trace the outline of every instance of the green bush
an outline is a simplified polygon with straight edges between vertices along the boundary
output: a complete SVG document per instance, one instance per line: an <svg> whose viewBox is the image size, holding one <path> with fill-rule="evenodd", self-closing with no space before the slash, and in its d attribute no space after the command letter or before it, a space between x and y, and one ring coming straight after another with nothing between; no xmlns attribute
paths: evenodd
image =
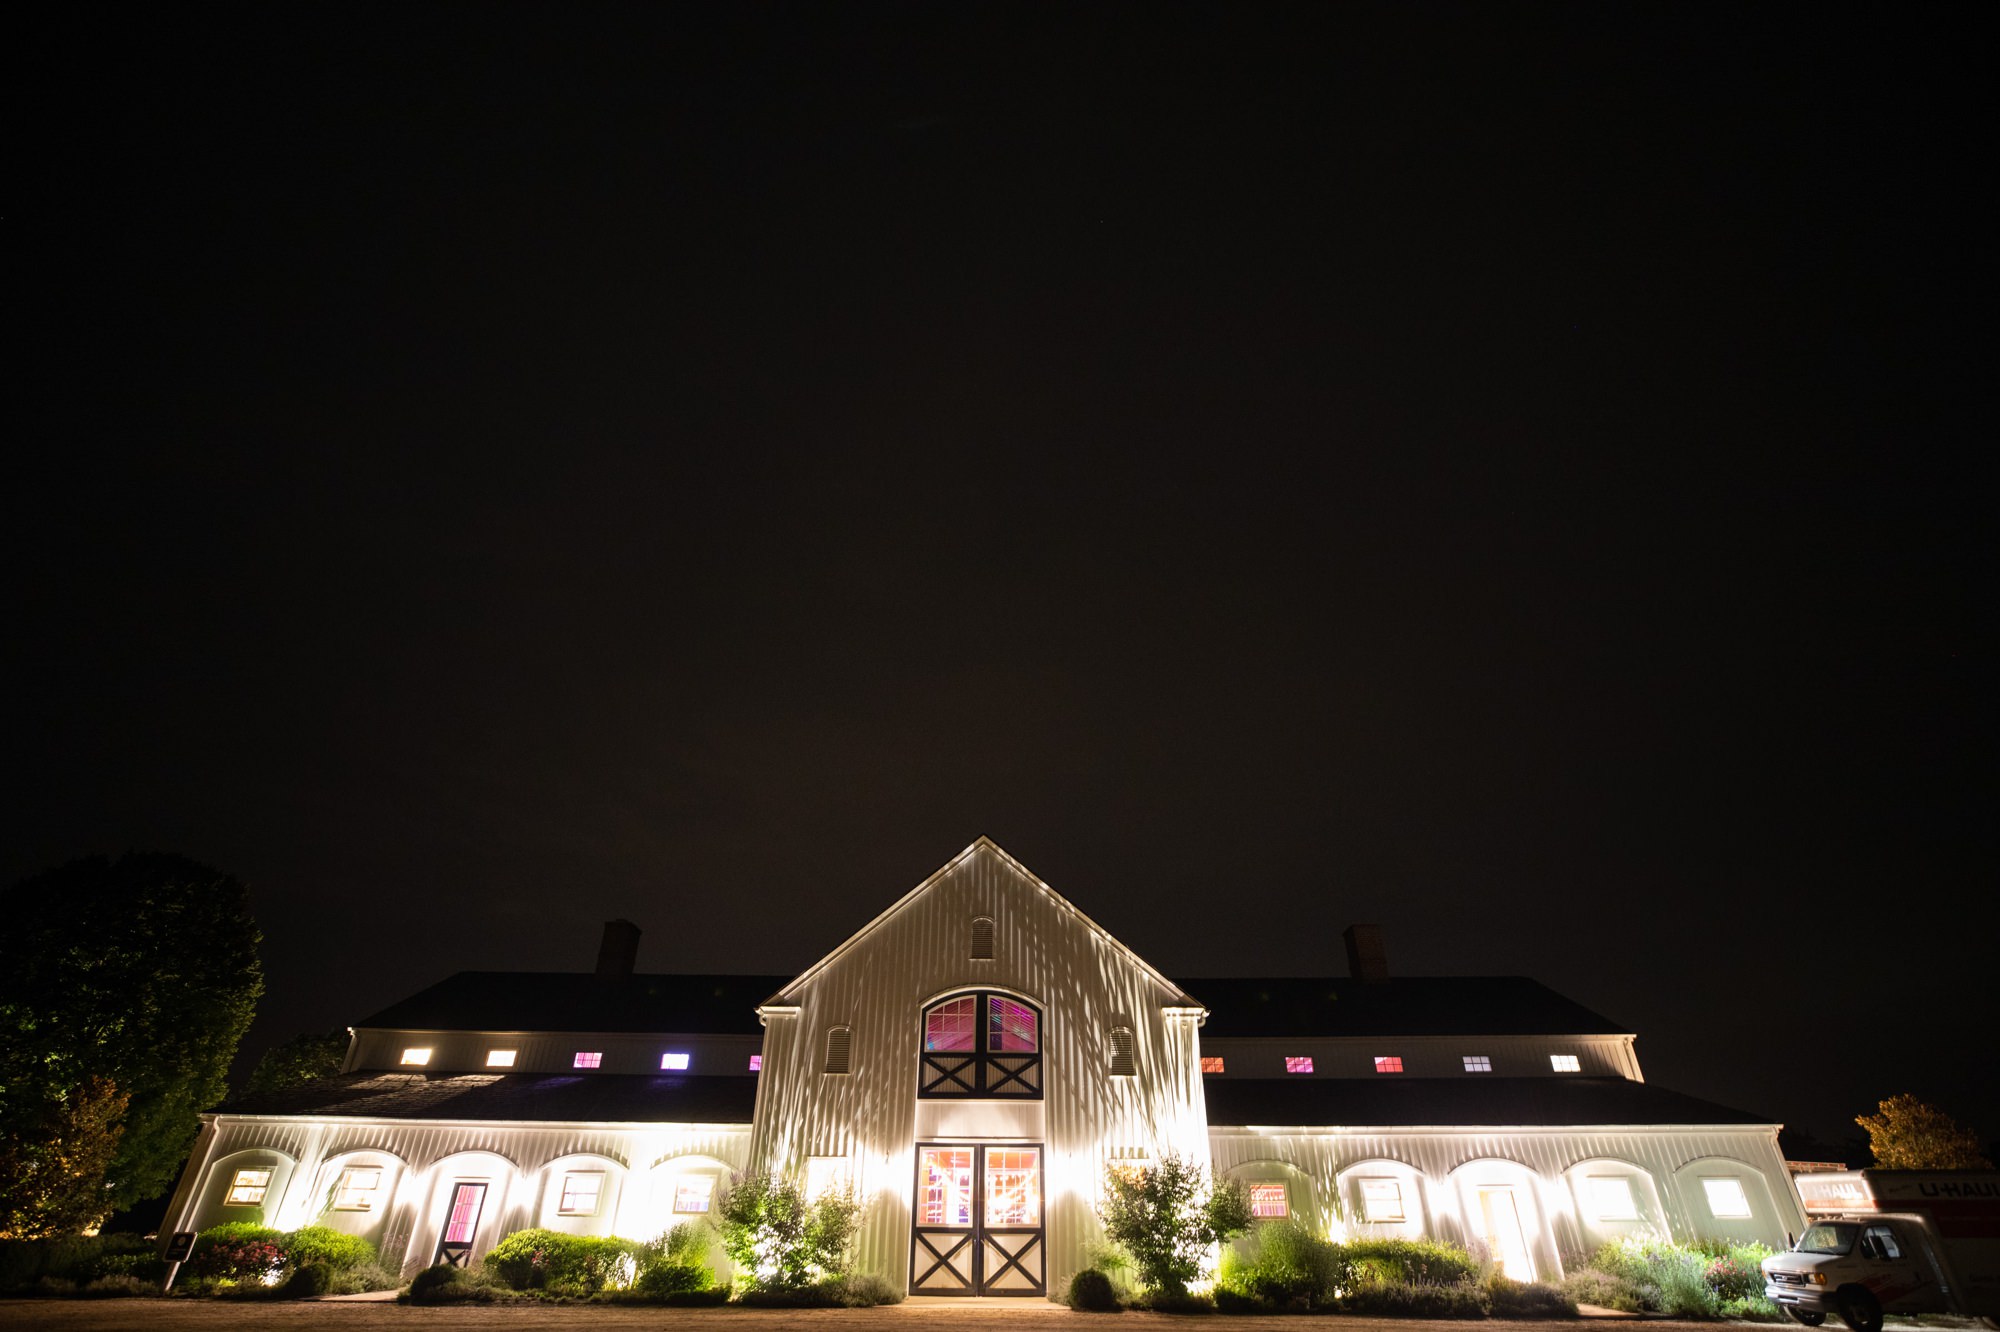
<svg viewBox="0 0 2000 1332"><path fill-rule="evenodd" d="M401 1298L412 1304L426 1305L464 1303L490 1303L500 1298L500 1293L493 1288L491 1278L483 1271L461 1268L442 1263L419 1272Z"/></svg>
<svg viewBox="0 0 2000 1332"><path fill-rule="evenodd" d="M1273 1310L1314 1310L1332 1308L1342 1289L1353 1282L1356 1273L1346 1247L1327 1242L1296 1221L1282 1220L1261 1223L1239 1253L1226 1255L1219 1285Z"/></svg>
<svg viewBox="0 0 2000 1332"><path fill-rule="evenodd" d="M716 1275L707 1262L707 1227L694 1222L683 1222L640 1246L637 1256L638 1272L631 1289L651 1299L709 1290L716 1285Z"/></svg>
<svg viewBox="0 0 2000 1332"><path fill-rule="evenodd" d="M858 1308L899 1304L906 1298L904 1289L875 1274L869 1273L855 1273L842 1278L842 1305Z"/></svg>
<svg viewBox="0 0 2000 1332"><path fill-rule="evenodd" d="M1217 1313L1217 1306L1210 1296L1191 1293L1184 1290L1176 1291L1155 1288L1148 1290L1135 1302L1135 1306L1149 1311L1162 1313L1203 1315Z"/></svg>
<svg viewBox="0 0 2000 1332"><path fill-rule="evenodd" d="M333 1273L328 1293L338 1295L355 1294L392 1289L400 1284L398 1278L378 1263L370 1262Z"/></svg>
<svg viewBox="0 0 2000 1332"><path fill-rule="evenodd" d="M330 1293L334 1274L333 1269L321 1262L305 1262L293 1268L289 1276L276 1291L277 1297L287 1299L303 1299L316 1298Z"/></svg>
<svg viewBox="0 0 2000 1332"><path fill-rule="evenodd" d="M376 1262L378 1256L374 1245L365 1239L324 1226L308 1226L284 1234L278 1242L288 1265L294 1267L316 1264L337 1272Z"/></svg>
<svg viewBox="0 0 2000 1332"><path fill-rule="evenodd" d="M789 1308L823 1308L842 1307L842 1285L837 1279L827 1279L819 1282L792 1287L752 1286L736 1293L735 1302L750 1307Z"/></svg>
<svg viewBox="0 0 2000 1332"><path fill-rule="evenodd" d="M725 1250L738 1269L738 1280L751 1291L795 1291L815 1287L844 1274L862 1209L849 1191L833 1190L808 1203L796 1183L768 1173L737 1178L717 1204Z"/></svg>
<svg viewBox="0 0 2000 1332"><path fill-rule="evenodd" d="M1622 1312L1642 1312L1653 1306L1657 1299L1656 1288L1650 1295L1647 1288L1625 1276L1588 1267L1572 1272L1563 1285L1563 1291L1573 1301Z"/></svg>
<svg viewBox="0 0 2000 1332"><path fill-rule="evenodd" d="M1384 1239L1354 1240L1340 1246L1352 1267L1356 1282L1401 1283L1441 1285L1474 1280L1479 1276L1481 1264L1465 1249L1447 1242L1429 1239Z"/></svg>
<svg viewBox="0 0 2000 1332"><path fill-rule="evenodd" d="M283 1233L254 1223L238 1222L218 1225L200 1232L195 1241L188 1264L195 1275L219 1283L258 1281L284 1267Z"/></svg>
<svg viewBox="0 0 2000 1332"><path fill-rule="evenodd" d="M1526 1283L1514 1281L1495 1271L1483 1281L1489 1300L1491 1316L1499 1318L1547 1319L1576 1318L1578 1314L1576 1303L1562 1289L1547 1283Z"/></svg>
<svg viewBox="0 0 2000 1332"><path fill-rule="evenodd" d="M127 1276L156 1285L164 1278L166 1265L153 1242L138 1234L117 1233L94 1236L69 1236L40 1240L0 1240L0 1295L32 1291L44 1276L83 1285L104 1276Z"/></svg>
<svg viewBox="0 0 2000 1332"><path fill-rule="evenodd" d="M485 1256L484 1267L495 1279L517 1290L546 1290L553 1294L582 1296L606 1289L624 1289L631 1285L647 1246L617 1237L576 1236L542 1229L528 1229L508 1235Z"/></svg>
<svg viewBox="0 0 2000 1332"><path fill-rule="evenodd" d="M1095 1268L1086 1268L1074 1274L1070 1281L1067 1292L1067 1302L1072 1309L1096 1312L1122 1312L1117 1295L1108 1276Z"/></svg>
<svg viewBox="0 0 2000 1332"><path fill-rule="evenodd" d="M1389 1317L1448 1319L1474 1319L1486 1317L1491 1309L1490 1297L1483 1286L1471 1280L1437 1283L1396 1280L1383 1282L1361 1282L1342 1296L1339 1307L1341 1313Z"/></svg>
<svg viewBox="0 0 2000 1332"><path fill-rule="evenodd" d="M1706 1280L1707 1262L1698 1252L1661 1253L1654 1263L1654 1272L1660 1294L1660 1311L1671 1315L1699 1318L1719 1318L1721 1300Z"/></svg>
<svg viewBox="0 0 2000 1332"><path fill-rule="evenodd" d="M637 1293L649 1297L656 1297L708 1290L716 1285L715 1274L706 1264L660 1261L643 1267L631 1288Z"/></svg>
<svg viewBox="0 0 2000 1332"><path fill-rule="evenodd" d="M148 1297L160 1295L158 1283L143 1281L130 1275L108 1275L95 1278L76 1292L83 1297L100 1298Z"/></svg>
<svg viewBox="0 0 2000 1332"><path fill-rule="evenodd" d="M1223 1314L1238 1315L1273 1312L1270 1305L1257 1297L1238 1289L1218 1283L1212 1293L1217 1310Z"/></svg>
<svg viewBox="0 0 2000 1332"><path fill-rule="evenodd" d="M1128 1251L1147 1289L1172 1295L1184 1293L1188 1283L1198 1277L1212 1247L1248 1231L1252 1219L1244 1187L1201 1167L1193 1160L1168 1152L1153 1166L1139 1169L1111 1168L1106 1170L1104 1199L1099 1210L1107 1237Z"/></svg>

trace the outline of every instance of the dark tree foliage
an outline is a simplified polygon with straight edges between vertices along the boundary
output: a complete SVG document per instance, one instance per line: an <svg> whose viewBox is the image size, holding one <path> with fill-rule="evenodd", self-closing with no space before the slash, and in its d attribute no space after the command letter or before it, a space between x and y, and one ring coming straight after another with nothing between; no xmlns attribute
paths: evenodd
<svg viewBox="0 0 2000 1332"><path fill-rule="evenodd" d="M50 1121L51 1107L68 1103L93 1079L106 1079L128 1098L117 1149L104 1179L103 1213L161 1194L172 1182L198 1127L197 1116L226 1094L226 1072L262 989L257 933L242 883L219 871L173 854L129 854L114 862L101 856L80 860L20 882L0 894L0 984L0 1134L32 1140Z"/></svg>
<svg viewBox="0 0 2000 1332"><path fill-rule="evenodd" d="M322 1033L301 1034L267 1051L250 1074L244 1090L252 1094L278 1091L339 1074L349 1045L349 1033L344 1028Z"/></svg>
<svg viewBox="0 0 2000 1332"><path fill-rule="evenodd" d="M107 1078L88 1078L60 1097L44 1101L40 1118L0 1137L0 1239L41 1239L77 1234L105 1216L105 1179L120 1142L127 1099Z"/></svg>

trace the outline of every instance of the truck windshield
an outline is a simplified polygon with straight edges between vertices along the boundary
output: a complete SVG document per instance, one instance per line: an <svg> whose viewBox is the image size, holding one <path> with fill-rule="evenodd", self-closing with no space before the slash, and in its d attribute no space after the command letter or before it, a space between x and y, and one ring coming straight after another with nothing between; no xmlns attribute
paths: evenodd
<svg viewBox="0 0 2000 1332"><path fill-rule="evenodd" d="M1831 1255L1844 1255L1850 1250L1860 1229L1859 1225L1842 1223L1819 1223L1810 1227L1798 1242L1796 1252Z"/></svg>

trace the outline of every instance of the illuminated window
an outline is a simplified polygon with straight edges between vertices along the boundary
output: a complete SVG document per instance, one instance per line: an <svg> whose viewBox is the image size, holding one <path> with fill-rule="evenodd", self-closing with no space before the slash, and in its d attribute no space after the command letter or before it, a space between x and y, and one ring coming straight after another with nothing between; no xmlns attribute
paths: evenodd
<svg viewBox="0 0 2000 1332"><path fill-rule="evenodd" d="M1492 1072L1492 1066L1491 1057L1482 1055L1468 1055L1463 1057L1463 1063L1464 1071L1471 1073Z"/></svg>
<svg viewBox="0 0 2000 1332"><path fill-rule="evenodd" d="M921 1152L918 1195L918 1212L921 1224L928 1227L969 1227L972 1223L973 1175L973 1148L926 1148Z"/></svg>
<svg viewBox="0 0 2000 1332"><path fill-rule="evenodd" d="M1109 1073L1113 1076L1136 1076L1136 1066L1133 1034L1130 1028L1118 1027L1109 1032L1111 1056Z"/></svg>
<svg viewBox="0 0 2000 1332"><path fill-rule="evenodd" d="M573 1055L573 1068L580 1069L596 1069L601 1067L602 1059L602 1052L586 1052L580 1051Z"/></svg>
<svg viewBox="0 0 2000 1332"><path fill-rule="evenodd" d="M687 1052L671 1051L662 1054L660 1064L661 1070L672 1071L686 1071L690 1064L690 1056Z"/></svg>
<svg viewBox="0 0 2000 1332"><path fill-rule="evenodd" d="M515 1063L517 1051L512 1049L493 1049L488 1051L486 1058L486 1067L512 1067Z"/></svg>
<svg viewBox="0 0 2000 1332"><path fill-rule="evenodd" d="M1290 1074L1310 1074L1314 1072L1314 1064L1312 1056L1285 1056L1284 1060L1286 1072Z"/></svg>
<svg viewBox="0 0 2000 1332"><path fill-rule="evenodd" d="M673 1211L678 1214L704 1214L709 1212L715 1185L715 1177L706 1175L683 1175L676 1180L673 1205Z"/></svg>
<svg viewBox="0 0 2000 1332"><path fill-rule="evenodd" d="M970 959L975 960L991 960L994 956L994 922L992 918L983 916L973 919L971 931Z"/></svg>
<svg viewBox="0 0 2000 1332"><path fill-rule="evenodd" d="M1038 1049L1038 1015L1033 1008L1002 996L988 996L987 1053L1035 1053Z"/></svg>
<svg viewBox="0 0 2000 1332"><path fill-rule="evenodd" d="M577 1216L593 1216L598 1211L604 1178L602 1171L566 1172L563 1181L558 1211L560 1215Z"/></svg>
<svg viewBox="0 0 2000 1332"><path fill-rule="evenodd" d="M978 1000L976 996L964 996L935 1006L926 1013L924 1050L928 1052L969 1052L975 1049Z"/></svg>
<svg viewBox="0 0 2000 1332"><path fill-rule="evenodd" d="M1373 1060L1376 1073L1400 1073L1404 1071L1402 1058L1395 1056L1376 1056Z"/></svg>
<svg viewBox="0 0 2000 1332"><path fill-rule="evenodd" d="M1573 1054L1554 1054L1550 1056L1552 1069L1559 1072L1573 1072L1580 1071L1580 1062L1579 1057Z"/></svg>
<svg viewBox="0 0 2000 1332"><path fill-rule="evenodd" d="M851 1064L851 1029L843 1026L831 1028L827 1034L824 1072L828 1075L849 1073Z"/></svg>
<svg viewBox="0 0 2000 1332"><path fill-rule="evenodd" d="M761 1053L751 1054L748 1059L748 1070L751 1072L761 1072L763 1065L763 1061Z"/></svg>
<svg viewBox="0 0 2000 1332"><path fill-rule="evenodd" d="M1593 1176L1584 1180L1586 1205L1595 1219L1603 1221L1639 1220L1639 1213L1628 1179L1622 1176L1606 1177Z"/></svg>
<svg viewBox="0 0 2000 1332"><path fill-rule="evenodd" d="M1285 1218L1290 1215L1286 1187L1283 1183L1256 1183L1248 1186L1251 1216L1259 1218Z"/></svg>
<svg viewBox="0 0 2000 1332"><path fill-rule="evenodd" d="M1368 1222L1403 1222L1406 1218L1401 1181L1391 1178L1376 1178L1359 1180L1364 1220Z"/></svg>
<svg viewBox="0 0 2000 1332"><path fill-rule="evenodd" d="M1220 1056L1202 1056L1200 1062L1200 1071L1205 1074L1220 1074L1224 1072L1224 1058Z"/></svg>
<svg viewBox="0 0 2000 1332"><path fill-rule="evenodd" d="M808 1157L806 1176L806 1196L810 1199L815 1199L830 1191L846 1191L851 1185L851 1165L848 1157L841 1156Z"/></svg>
<svg viewBox="0 0 2000 1332"><path fill-rule="evenodd" d="M402 1065L426 1066L432 1058L432 1047L412 1047L403 1049L401 1060Z"/></svg>
<svg viewBox="0 0 2000 1332"><path fill-rule="evenodd" d="M1010 1148L990 1147L985 1149L985 1224L989 1226L1039 1226L1042 1222L1040 1148Z"/></svg>
<svg viewBox="0 0 2000 1332"><path fill-rule="evenodd" d="M1740 1179L1733 1177L1705 1178L1702 1182L1709 1210L1715 1219L1746 1219L1752 1217L1752 1213L1747 1196Z"/></svg>
<svg viewBox="0 0 2000 1332"><path fill-rule="evenodd" d="M380 1167L347 1167L342 1170L335 1186L333 1205L334 1210L364 1211L372 1209L375 1193L380 1185L382 1171Z"/></svg>
<svg viewBox="0 0 2000 1332"><path fill-rule="evenodd" d="M273 1172L271 1169L243 1169L235 1172L232 1182L224 1201L226 1205L241 1206L254 1206L261 1205L266 1195Z"/></svg>

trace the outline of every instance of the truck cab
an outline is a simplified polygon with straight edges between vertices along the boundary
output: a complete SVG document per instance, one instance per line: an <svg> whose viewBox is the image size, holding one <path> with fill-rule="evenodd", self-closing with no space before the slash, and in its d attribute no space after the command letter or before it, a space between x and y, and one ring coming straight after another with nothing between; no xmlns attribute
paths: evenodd
<svg viewBox="0 0 2000 1332"><path fill-rule="evenodd" d="M1885 1312L1937 1311L1943 1307L1939 1277L1924 1258L1928 1245L1911 1220L1880 1218L1822 1220L1810 1226L1793 1249L1763 1262L1767 1297L1805 1326L1820 1326L1828 1313L1836 1313L1855 1332L1879 1332Z"/></svg>

